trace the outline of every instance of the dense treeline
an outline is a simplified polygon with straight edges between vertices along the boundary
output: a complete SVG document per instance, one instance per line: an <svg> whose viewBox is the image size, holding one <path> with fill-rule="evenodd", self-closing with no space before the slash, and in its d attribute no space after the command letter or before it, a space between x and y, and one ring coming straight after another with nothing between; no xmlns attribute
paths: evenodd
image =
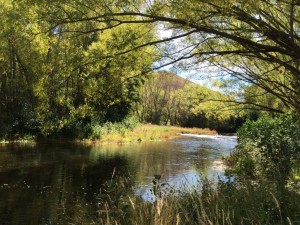
<svg viewBox="0 0 300 225"><path fill-rule="evenodd" d="M237 129L245 119L245 112L241 112L232 107L232 103L226 103L226 101L233 98L212 90L182 78L173 73L167 72L158 72L150 75L140 91L141 100L136 106L136 113L141 121L157 124L166 125L171 125L187 127L192 127L209 128L217 130L219 132L235 132Z"/></svg>
<svg viewBox="0 0 300 225"><path fill-rule="evenodd" d="M155 58L151 46L145 50L132 52L125 56L121 55L113 57L107 57L107 55L113 55L120 50L126 50L131 46L142 41L151 41L155 34L146 31L151 29L152 25L130 25L112 30L105 33L69 34L69 30L79 29L83 31L99 30L102 26L92 22L87 22L83 24L64 24L57 26L44 18L44 10L54 6L50 3L30 1L1 1L1 22L2 31L0 35L1 42L0 55L0 91L1 95L0 114L0 138L12 139L32 134L50 135L56 133L68 133L76 128L83 129L86 124L110 121L121 121L129 114L133 103L138 100L138 89L145 78L145 72L149 70ZM97 4L90 1L90 7L98 8ZM54 13L59 13L54 8Z"/></svg>
<svg viewBox="0 0 300 225"><path fill-rule="evenodd" d="M91 0L82 2L21 0L17 2L11 1L1 1L1 7L0 82L0 128L1 137L7 139L19 138L27 134L37 134L42 135L65 134L76 136L76 130L85 130L88 135L93 127L108 121L119 122L135 111L140 120L160 124L207 127L231 133L242 122L238 119L246 115L256 119L259 115L261 110L268 111L273 115L291 110L298 112L298 86L299 65L295 56L299 48L298 33L298 4L292 1L275 3L257 2L253 4L232 2L228 5L219 4L215 1L208 3L204 1L195 2L157 1L150 5L143 1L97 1ZM181 68L190 67L194 69L203 62L204 69L210 66L221 69L222 82L221 86L235 90L227 97L184 81L175 82L170 78L161 79L160 75L155 76L147 75L152 69L182 61ZM162 29L173 32L171 36L162 38ZM210 69L204 71L200 69L201 76L210 76ZM277 31L278 38L270 34ZM160 64L153 63L160 59ZM281 19L276 20L274 15ZM264 25L262 30L260 23Z"/></svg>
<svg viewBox="0 0 300 225"><path fill-rule="evenodd" d="M213 93L206 89L197 87L183 79L179 82L159 75L147 75L154 61L158 59L159 51L155 48L150 46L132 51L132 47L153 41L158 35L153 24L130 24L107 29L109 21L79 21L72 23L57 22L57 19L64 17L66 12L74 19L81 13L86 17L93 16L95 12L89 9L105 13L107 8L96 1L87 1L84 5L80 1L72 6L64 2L56 2L50 3L46 1L23 0L18 2L10 1L1 1L1 12L0 77L0 139L16 139L34 136L65 135L72 137L94 137L94 128L106 122L120 122L135 111L142 122L149 122L157 124L167 124L194 127L209 127L215 129L227 131L234 131L235 115L220 119L222 112L217 112L218 107L201 103L203 94Z"/></svg>
<svg viewBox="0 0 300 225"><path fill-rule="evenodd" d="M180 62L180 68L196 69L205 72L205 76L211 75L212 77L219 76L229 84L228 77L241 81L249 86L253 85L263 90L253 97L259 97L266 94L274 96L284 105L284 109L270 107L255 101L254 105L259 109L282 112L286 109L299 112L299 52L300 48L299 37L299 1L295 0L269 1L260 0L254 1L235 0L227 2L216 0L209 1L203 0L198 1L192 0L173 0L169 1L159 0L152 3L143 0L137 1L129 1L108 0L96 3L104 9L91 10L90 4L95 1L71 3L67 1L54 2L45 10L48 14L47 18L57 25L75 24L79 25L71 32L93 34L95 30L82 30L81 25L91 21L102 26L100 31L124 27L130 24L151 24L158 29L172 34L168 36L156 36L154 41L135 43L126 52L121 49L118 54L122 54L155 45L164 61L154 67ZM239 103L248 103L244 98L234 99ZM57 15L53 15L52 11L55 7ZM237 89L243 94L239 86L234 85Z"/></svg>

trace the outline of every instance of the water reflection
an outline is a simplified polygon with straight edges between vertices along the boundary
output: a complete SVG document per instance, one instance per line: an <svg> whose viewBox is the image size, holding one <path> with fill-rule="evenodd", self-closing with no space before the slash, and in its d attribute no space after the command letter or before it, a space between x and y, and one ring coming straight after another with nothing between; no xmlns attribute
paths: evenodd
<svg viewBox="0 0 300 225"><path fill-rule="evenodd" d="M236 139L223 137L188 136L164 142L141 143L122 145L109 145L92 147L62 143L58 144L48 143L40 143L34 146L26 145L12 145L0 146L0 224L65 224L71 218L77 221L84 218L78 218L78 211L77 204L84 205L81 209L90 217L97 210L99 199L100 190L105 182L110 179L114 171L119 176L130 176L137 186L136 193L140 195L147 200L152 184L154 174L161 174L163 182L167 182L173 186L178 187L183 183L195 184L200 176L215 177L217 171L213 167L213 162L232 151L236 143Z"/></svg>

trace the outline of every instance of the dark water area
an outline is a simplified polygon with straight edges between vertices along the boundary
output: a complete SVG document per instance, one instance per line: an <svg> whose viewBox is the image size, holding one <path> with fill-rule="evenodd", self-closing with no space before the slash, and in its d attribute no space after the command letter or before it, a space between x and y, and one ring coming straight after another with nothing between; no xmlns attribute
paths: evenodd
<svg viewBox="0 0 300 225"><path fill-rule="evenodd" d="M136 187L135 194L139 195L148 202L148 194L152 184L153 176L157 174L162 175L162 180L178 188L184 183L190 186L196 184L200 177L216 178L222 176L222 168L217 162L222 156L227 155L233 150L236 144L236 138L224 136L184 136L168 141L116 145L90 146L83 146L78 144L60 143L12 144L0 146L0 225L21 224L31 225L40 224L57 224L80 223L84 225L84 221L93 221L93 218L85 218L93 215L99 204L99 196L104 183L111 179L113 173L119 176L130 177Z"/></svg>

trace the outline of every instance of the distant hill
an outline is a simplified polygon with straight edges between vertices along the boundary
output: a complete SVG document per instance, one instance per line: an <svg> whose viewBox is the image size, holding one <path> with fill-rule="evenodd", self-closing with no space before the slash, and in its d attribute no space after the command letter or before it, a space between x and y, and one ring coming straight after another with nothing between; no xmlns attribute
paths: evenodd
<svg viewBox="0 0 300 225"><path fill-rule="evenodd" d="M141 121L154 124L171 125L177 125L187 127L194 127L209 128L224 132L235 132L237 126L235 112L230 109L230 97L223 94L217 91L212 90L199 84L197 84L179 76L172 72L160 71L151 74L146 81L140 91L141 100L136 107L136 113L140 120Z"/></svg>
<svg viewBox="0 0 300 225"><path fill-rule="evenodd" d="M167 71L161 71L159 72L154 72L152 76L157 78L161 86L164 90L176 90L183 89L185 86L190 85L194 86L198 91L203 89L203 92L208 93L210 93L214 95L225 96L225 95L217 91L212 90L206 87L199 84L193 82L180 76L175 73Z"/></svg>
<svg viewBox="0 0 300 225"><path fill-rule="evenodd" d="M170 89L175 90L182 89L185 85L189 84L193 83L192 82L188 80L183 78L172 72L164 71L160 71L162 72L157 72L152 75L153 76L157 76L157 77L159 81L162 85L163 89Z"/></svg>

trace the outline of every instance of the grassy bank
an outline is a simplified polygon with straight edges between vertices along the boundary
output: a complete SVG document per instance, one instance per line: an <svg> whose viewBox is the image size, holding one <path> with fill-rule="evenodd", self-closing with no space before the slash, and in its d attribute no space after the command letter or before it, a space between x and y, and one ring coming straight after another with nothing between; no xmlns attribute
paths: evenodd
<svg viewBox="0 0 300 225"><path fill-rule="evenodd" d="M77 206L77 217L80 213L80 221L76 218L72 222L79 224L95 224L136 225L140 224L145 225L214 225L251 224L255 225L294 224L298 224L300 220L300 205L298 204L300 200L300 195L294 192L283 190L279 191L274 187L266 185L254 185L250 184L238 185L231 183L225 183L221 182L214 184L206 180L199 182L199 186L192 191L188 192L176 192L176 194L170 193L164 197L158 197L156 201L151 203L143 200L139 197L126 194L122 195L122 188L129 188L121 183L117 183L109 182L109 189L106 196L102 194L99 206L101 206L94 216L85 213L85 206ZM155 195L159 196L159 192Z"/></svg>
<svg viewBox="0 0 300 225"><path fill-rule="evenodd" d="M103 126L101 131L98 135L94 135L92 140L84 140L84 142L89 143L124 143L140 141L152 141L163 140L177 136L184 133L191 134L217 134L215 130L196 128L187 128L171 126L162 126L147 124L140 124L130 129L125 129L116 127L112 127L108 129Z"/></svg>
<svg viewBox="0 0 300 225"><path fill-rule="evenodd" d="M164 140L178 136L181 134L203 134L210 135L217 134L217 132L213 130L206 128L205 129L199 128L188 128L172 126L164 126L148 124L143 124L133 121L129 119L118 123L113 123L109 122L102 124L98 124L94 125L90 124L86 126L81 127L76 127L73 129L67 129L67 131L56 133L53 135L42 137L37 138L32 135L26 135L22 137L14 139L0 139L0 143L4 144L11 143L21 143L34 142L37 140L71 141L76 140L88 144L96 144L119 143L125 143L145 141L157 141Z"/></svg>

